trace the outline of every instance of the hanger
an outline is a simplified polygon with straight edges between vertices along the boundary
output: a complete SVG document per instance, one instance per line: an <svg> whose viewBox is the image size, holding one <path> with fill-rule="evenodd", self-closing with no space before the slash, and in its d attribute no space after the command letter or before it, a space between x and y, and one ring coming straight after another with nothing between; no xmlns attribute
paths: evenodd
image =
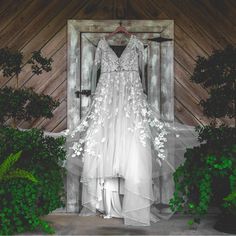
<svg viewBox="0 0 236 236"><path fill-rule="evenodd" d="M109 38L117 33L123 33L130 36L133 35L129 32L128 31L125 27L122 26L122 22L120 20L119 26L115 29L116 30L112 32L106 36L105 37L106 39Z"/></svg>

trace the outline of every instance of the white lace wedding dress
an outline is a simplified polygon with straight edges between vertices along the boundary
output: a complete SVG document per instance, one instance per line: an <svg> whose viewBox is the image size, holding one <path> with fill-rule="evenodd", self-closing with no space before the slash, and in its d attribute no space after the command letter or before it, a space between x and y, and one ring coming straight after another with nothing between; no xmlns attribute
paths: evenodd
<svg viewBox="0 0 236 236"><path fill-rule="evenodd" d="M106 218L113 217L119 217L124 219L124 224L149 226L151 221L157 221L161 215L159 210L156 215L150 209L160 201L160 184L158 180L163 176L172 174L176 167L176 155L173 151L173 147L177 150L184 150L187 146L196 145L196 136L193 131L195 127L161 121L158 117L156 110L147 102L147 96L144 92L145 88L144 76L141 81L140 72L144 72L143 65L144 45L136 36L132 35L122 54L118 57L105 38L100 38L96 51L94 60L92 90L93 94L92 102L87 112L76 129L68 133L73 139L71 146L73 152L72 157L82 159L83 167L81 178L82 186L82 202L83 208L80 215L90 215L102 212ZM99 67L101 71L100 77L96 87L96 73ZM177 139L181 140L178 147L173 144ZM186 131L192 135L186 136Z"/></svg>

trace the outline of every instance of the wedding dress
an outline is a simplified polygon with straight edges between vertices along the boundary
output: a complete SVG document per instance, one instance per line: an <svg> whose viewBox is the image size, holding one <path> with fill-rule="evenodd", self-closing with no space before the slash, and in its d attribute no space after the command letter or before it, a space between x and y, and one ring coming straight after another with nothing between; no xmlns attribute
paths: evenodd
<svg viewBox="0 0 236 236"><path fill-rule="evenodd" d="M71 156L81 160L82 170L81 178L82 188L82 202L83 208L79 215L92 215L102 212L105 218L116 217L123 218L126 225L138 225L149 226L151 221L155 222L163 216L157 206L161 201L161 186L165 185L165 177L160 186L160 178L172 175L176 167L183 158L183 154L186 147L192 147L198 143L196 134L193 127L174 122L162 121L154 107L147 102L146 88L144 80L144 45L136 36L132 35L120 56L116 54L104 37L99 40L95 54L92 77L92 101L85 115L78 126L67 134L72 139L70 148L72 152ZM96 80L99 67L101 71L98 83Z"/></svg>

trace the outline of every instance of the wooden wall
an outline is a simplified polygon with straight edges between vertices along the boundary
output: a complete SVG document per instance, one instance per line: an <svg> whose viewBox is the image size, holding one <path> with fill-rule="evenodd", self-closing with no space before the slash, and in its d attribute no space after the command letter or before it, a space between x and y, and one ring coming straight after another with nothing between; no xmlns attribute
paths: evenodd
<svg viewBox="0 0 236 236"><path fill-rule="evenodd" d="M23 122L18 125L24 128L41 127L48 131L58 132L66 128L66 110L67 60L67 19L74 19L173 19L175 22L175 47L174 51L175 61L175 111L176 119L183 123L191 125L204 124L208 124L209 120L202 114L202 110L199 104L200 99L206 98L208 94L206 90L199 85L192 84L189 79L193 71L197 56L209 56L213 49L223 49L227 44L236 42L235 18L236 14L236 1L232 0L112 0L0 0L0 46L21 50L24 54L27 61L32 51L42 49L43 54L54 59L53 70L40 76L32 76L28 66L24 66L23 71L19 78L19 86L32 87L38 92L42 92L60 100L60 106L55 110L53 119L41 119L30 122ZM15 78L7 79L0 75L0 87L9 86L14 86L15 82ZM227 119L226 122L231 123Z"/></svg>

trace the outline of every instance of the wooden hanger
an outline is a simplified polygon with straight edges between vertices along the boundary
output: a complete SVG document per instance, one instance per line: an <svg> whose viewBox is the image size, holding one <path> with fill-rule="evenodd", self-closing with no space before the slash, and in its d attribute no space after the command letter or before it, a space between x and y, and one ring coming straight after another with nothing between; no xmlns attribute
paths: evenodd
<svg viewBox="0 0 236 236"><path fill-rule="evenodd" d="M128 31L125 27L122 26L122 22L120 20L120 26L119 26L115 29L116 30L112 32L105 37L106 39L109 38L117 33L123 33L130 36L133 35L129 32Z"/></svg>

